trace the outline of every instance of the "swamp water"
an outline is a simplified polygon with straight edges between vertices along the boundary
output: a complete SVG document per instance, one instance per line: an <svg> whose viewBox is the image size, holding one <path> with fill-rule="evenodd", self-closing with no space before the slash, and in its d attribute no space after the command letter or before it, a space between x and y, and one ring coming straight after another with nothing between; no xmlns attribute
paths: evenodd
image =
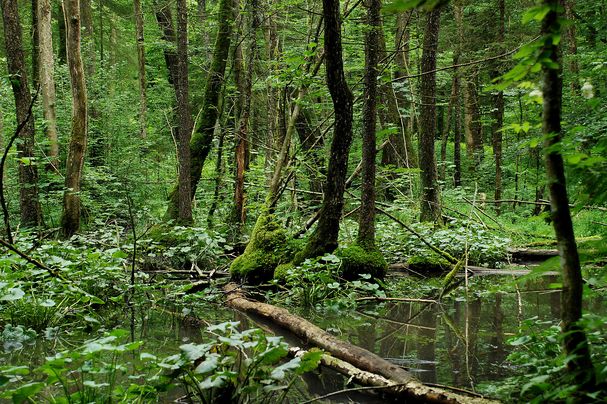
<svg viewBox="0 0 607 404"><path fill-rule="evenodd" d="M478 383L495 382L517 373L517 369L507 362L506 358L513 348L506 341L516 334L524 319L535 318L537 332L557 322L560 315L560 292L549 288L557 280L550 276L530 281L510 292L483 291L483 284L492 285L491 277L472 278L473 290L467 297L448 298L440 304L408 302L372 302L359 306L357 311L341 312L305 310L298 313L338 337L369 350L410 370L426 383L452 386L474 391ZM207 324L215 324L227 321L240 321L242 329L257 327L256 323L240 313L221 307L208 305L208 309L197 309L184 319L180 308L155 308L114 313L115 324L106 329L120 328L128 331L129 339L144 341L144 345L135 353L145 352L164 357L177 353L181 344L202 342ZM102 332L88 333L84 332L49 340L39 339L34 343L25 344L22 349L5 349L0 355L0 366L13 365L26 365L33 369L43 363L45 357L61 350L75 347L87 339L102 335ZM287 402L305 401L304 397L326 394L345 387L345 379L324 369L320 375L309 374L296 384ZM332 397L333 402L383 402L367 395L352 394ZM604 299L596 298L586 303L585 310L600 314L607 313ZM160 402L171 402L183 396L183 391L179 389L161 398ZM305 345L292 336L284 335L289 344L300 346ZM270 325L260 324L267 331Z"/></svg>

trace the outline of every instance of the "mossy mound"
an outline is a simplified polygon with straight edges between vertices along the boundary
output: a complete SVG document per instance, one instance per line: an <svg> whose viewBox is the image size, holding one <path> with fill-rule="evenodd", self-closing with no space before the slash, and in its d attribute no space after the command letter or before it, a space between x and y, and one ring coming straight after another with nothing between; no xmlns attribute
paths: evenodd
<svg viewBox="0 0 607 404"><path fill-rule="evenodd" d="M436 256L423 256L411 256L407 262L408 268L415 272L422 274L441 274L449 271L452 269L452 265L448 261L443 258Z"/></svg>
<svg viewBox="0 0 607 404"><path fill-rule="evenodd" d="M286 282L289 271L290 271L295 268L295 266L292 262L288 262L288 263L281 264L276 267L273 278L278 281L281 282Z"/></svg>
<svg viewBox="0 0 607 404"><path fill-rule="evenodd" d="M357 244L354 244L347 247L341 248L336 251L335 255L342 260L340 270L341 276L347 280L355 280L362 274L369 274L376 279L382 279L385 275L387 271L388 265L381 252L375 247L365 248Z"/></svg>
<svg viewBox="0 0 607 404"><path fill-rule="evenodd" d="M251 283L259 283L267 281L273 278L275 269L279 265L290 261L296 248L296 244L288 239L286 232L280 223L275 219L274 215L268 214L262 214L258 219L252 233L251 239L248 244L243 254L235 259L230 268L230 272L233 278Z"/></svg>

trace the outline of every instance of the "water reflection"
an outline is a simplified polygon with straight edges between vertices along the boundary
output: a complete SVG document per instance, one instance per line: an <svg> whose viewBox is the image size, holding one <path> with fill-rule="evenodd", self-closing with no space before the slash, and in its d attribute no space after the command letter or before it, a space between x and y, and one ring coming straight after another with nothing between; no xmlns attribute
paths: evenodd
<svg viewBox="0 0 607 404"><path fill-rule="evenodd" d="M322 327L336 329L336 334L410 370L426 383L450 385L473 390L481 382L500 380L514 373L514 369L508 365L506 358L511 350L506 340L518 332L522 320L533 317L558 322L560 315L560 290L553 289L559 277L543 277L513 291L478 295L472 293L466 298L450 299L437 304L397 302L369 303L351 317L342 314L333 316L324 314L312 320ZM592 299L587 302L587 306L596 312L604 312L605 308L602 299ZM547 326L538 322L538 328Z"/></svg>

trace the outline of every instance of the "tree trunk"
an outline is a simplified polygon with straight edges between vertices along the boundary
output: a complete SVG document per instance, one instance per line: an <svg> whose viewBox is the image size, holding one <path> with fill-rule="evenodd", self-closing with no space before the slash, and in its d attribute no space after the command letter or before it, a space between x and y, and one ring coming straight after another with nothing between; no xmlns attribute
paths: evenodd
<svg viewBox="0 0 607 404"><path fill-rule="evenodd" d="M395 73L396 77L401 77L410 74L409 46L410 37L409 26L412 16L412 11L398 14L397 19L395 38L395 47L396 51L395 58L397 66ZM417 118L417 114L415 104L408 102L403 95L402 90L398 92L397 101L399 108L409 108L409 117L405 119L404 132L404 137L407 155L409 165L405 167L411 168L418 167L418 160L416 151L413 145L412 135L414 127L414 123ZM411 99L415 99L416 90L413 81L407 79L407 81L397 81L403 86L407 85Z"/></svg>
<svg viewBox="0 0 607 404"><path fill-rule="evenodd" d="M80 189L87 138L87 92L81 53L81 31L80 8L79 0L63 0L64 13L66 18L67 48L67 56L70 75L72 94L72 125L68 156L66 164L65 189L63 203L63 212L61 220L62 235L68 239L79 230L81 205L80 198Z"/></svg>
<svg viewBox="0 0 607 404"><path fill-rule="evenodd" d="M21 141L17 147L19 159L20 209L22 226L36 226L41 224L42 219L40 206L38 198L38 173L34 158L35 131L33 115L28 118L28 113L32 98L29 89L27 72L23 50L22 33L17 4L15 0L2 0L1 4L3 17L5 45L8 70L13 91L16 110L17 126L28 119L19 137Z"/></svg>
<svg viewBox="0 0 607 404"><path fill-rule="evenodd" d="M368 4L368 29L365 40L365 88L364 92L362 146L362 177L361 200L359 212L359 225L357 243L366 248L375 248L375 187L376 165L376 131L377 109L377 85L380 33L381 35L381 0L371 0Z"/></svg>
<svg viewBox="0 0 607 404"><path fill-rule="evenodd" d="M31 55L32 69L32 80L33 88L37 88L39 83L39 74L40 70L39 63L39 45L40 37L38 21L38 12L37 14L39 0L31 0L31 13L32 23L31 27L32 49Z"/></svg>
<svg viewBox="0 0 607 404"><path fill-rule="evenodd" d="M66 32L65 19L62 4L62 2L56 2L57 6L55 9L55 17L57 21L59 42L58 45L58 60L59 64L65 64L67 59L66 42Z"/></svg>
<svg viewBox="0 0 607 404"><path fill-rule="evenodd" d="M565 36L569 61L569 72L571 75L571 89L572 95L578 95L580 91L580 87L578 79L579 77L579 66L577 60L577 47L575 17L574 11L575 5L575 0L561 0L565 13L565 17L570 24L565 27Z"/></svg>
<svg viewBox="0 0 607 404"><path fill-rule="evenodd" d="M555 68L545 63L542 67L543 79L543 132L545 139L545 160L548 184L550 193L552 220L558 245L562 275L563 289L561 297L563 338L568 370L575 376L576 383L587 389L591 389L595 382L595 376L586 335L579 323L582 313L583 281L568 200L564 165L559 145L562 139L561 121L562 93L562 72L558 45L554 45L550 39L546 39L542 51L550 57L559 67ZM558 11L558 0L544 0L543 4L551 9L542 22L542 35L547 38L560 34L560 25Z"/></svg>
<svg viewBox="0 0 607 404"><path fill-rule="evenodd" d="M178 82L178 62L177 53L174 44L176 44L176 33L173 25L172 14L169 5L166 3L159 4L158 1L154 1L155 13L157 22L161 30L161 37L167 43L163 51L165 62L168 72L168 82L175 88Z"/></svg>
<svg viewBox="0 0 607 404"><path fill-rule="evenodd" d="M453 74L458 77L457 95L454 114L454 179L454 186L458 187L461 186L461 143L462 139L461 122L461 72L457 67ZM454 56L454 61L460 62L464 40L463 13L463 0L455 0L454 2L453 11L456 25L457 35L457 44Z"/></svg>
<svg viewBox="0 0 607 404"><path fill-rule="evenodd" d="M147 126L146 121L147 107L146 84L146 79L144 37L144 15L141 6L141 0L134 0L133 2L135 18L136 38L136 43L138 59L139 94L140 96L139 122L140 130L140 137L143 139L147 137Z"/></svg>
<svg viewBox="0 0 607 404"><path fill-rule="evenodd" d="M234 17L234 6L232 0L220 0L218 18L219 24L212 61L204 94L204 98L199 117L199 122L190 142L191 164L191 197L194 197L202 172L203 167L212 145L214 128L218 115L218 109L221 91L224 81L225 70L229 53ZM165 218L172 219L177 218L178 206L178 185L171 193Z"/></svg>
<svg viewBox="0 0 607 404"><path fill-rule="evenodd" d="M96 65L95 48L93 26L92 0L80 0L81 25L82 29L81 40L84 55L86 79L91 80L95 73Z"/></svg>
<svg viewBox="0 0 607 404"><path fill-rule="evenodd" d="M492 143L495 162L495 189L494 198L496 201L501 200L502 196L502 131L504 115L505 104L503 91L499 91L494 97L494 121L492 131ZM498 0L498 6L500 18L498 31L497 42L501 44L505 38L505 0ZM501 213L501 206L498 202L495 206L497 216ZM500 77L501 71L497 70L493 74L494 77Z"/></svg>
<svg viewBox="0 0 607 404"><path fill-rule="evenodd" d="M483 145L482 128L480 118L480 112L478 96L478 72L468 72L468 76L464 81L465 126L465 134L467 149L467 156L473 163L471 168L475 171L482 159L483 149Z"/></svg>
<svg viewBox="0 0 607 404"><path fill-rule="evenodd" d="M295 125L298 135L301 148L303 152L302 160L307 169L307 173L309 184L309 190L318 194L311 194L311 201L316 205L320 205L322 198L324 170L325 165L323 148L324 142L320 129L316 126L316 120L313 111L308 108L303 108L298 115Z"/></svg>
<svg viewBox="0 0 607 404"><path fill-rule="evenodd" d="M442 224L439 190L437 182L437 170L434 146L436 127L436 72L435 74L440 24L440 6L431 11L427 15L423 44L423 52L421 62L421 73L423 74L421 82L421 100L423 100L420 110L420 160L422 195L420 220Z"/></svg>
<svg viewBox="0 0 607 404"><path fill-rule="evenodd" d="M441 133L441 165L439 178L444 181L446 174L447 156L446 158L449 135L452 128L458 124L455 120L457 105L459 101L459 76L456 68L453 73L451 94L450 96L447 114L447 121L440 133ZM457 65L459 62L459 53L456 51L453 58L453 65Z"/></svg>
<svg viewBox="0 0 607 404"><path fill-rule="evenodd" d="M39 77L41 88L46 137L48 137L50 146L48 153L49 160L49 167L55 171L59 171L59 149L57 128L56 105L56 91L54 77L54 59L52 39L51 0L38 0L38 7L36 11L38 15L39 49Z"/></svg>
<svg viewBox="0 0 607 404"><path fill-rule="evenodd" d="M344 72L342 54L340 11L338 0L323 0L324 34L324 45L326 80L333 102L335 115L334 132L331 148L323 201L319 215L318 224L307 245L304 252L300 255L300 259L319 256L332 251L338 246L339 225L344 201L343 195L345 188L349 151L352 140L353 96L348 86Z"/></svg>
<svg viewBox="0 0 607 404"><path fill-rule="evenodd" d="M177 70L177 83L176 90L178 125L178 149L179 169L178 222L183 225L187 225L192 223L192 200L190 172L191 166L191 158L189 145L193 127L193 123L190 110L189 97L188 50L187 0L177 0L177 57L178 61Z"/></svg>
<svg viewBox="0 0 607 404"><path fill-rule="evenodd" d="M236 222L243 226L246 222L245 199L244 181L245 183L245 171L247 163L247 154L249 139L248 140L249 122L251 111L251 103L254 68L257 52L257 45L256 41L257 29L259 25L258 16L258 4L257 0L252 0L247 4L249 9L248 13L250 20L250 30L248 30L249 40L247 52L246 72L244 76L242 100L242 108L240 115L238 126L236 152L236 183L234 199L235 205L234 215Z"/></svg>

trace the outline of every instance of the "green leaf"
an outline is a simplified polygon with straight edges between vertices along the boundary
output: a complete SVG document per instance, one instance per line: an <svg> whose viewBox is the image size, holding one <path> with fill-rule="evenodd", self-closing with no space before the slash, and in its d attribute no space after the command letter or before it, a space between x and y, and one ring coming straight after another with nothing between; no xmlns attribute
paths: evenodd
<svg viewBox="0 0 607 404"><path fill-rule="evenodd" d="M20 403L26 401L33 396L34 396L44 388L46 384L39 382L32 382L34 383L29 383L21 386L14 391L12 395L12 399L14 403Z"/></svg>
<svg viewBox="0 0 607 404"><path fill-rule="evenodd" d="M286 375L287 371L299 368L301 362L301 358L297 357L289 361L284 364L277 367L270 373L270 378L277 380L283 380Z"/></svg>
<svg viewBox="0 0 607 404"><path fill-rule="evenodd" d="M550 11L551 9L549 5L539 5L529 8L524 14L522 20L522 24L526 24L533 20L538 21L542 21Z"/></svg>
<svg viewBox="0 0 607 404"><path fill-rule="evenodd" d="M0 297L0 300L5 301L13 301L21 299L25 294L22 289L18 288L10 288L5 294Z"/></svg>

